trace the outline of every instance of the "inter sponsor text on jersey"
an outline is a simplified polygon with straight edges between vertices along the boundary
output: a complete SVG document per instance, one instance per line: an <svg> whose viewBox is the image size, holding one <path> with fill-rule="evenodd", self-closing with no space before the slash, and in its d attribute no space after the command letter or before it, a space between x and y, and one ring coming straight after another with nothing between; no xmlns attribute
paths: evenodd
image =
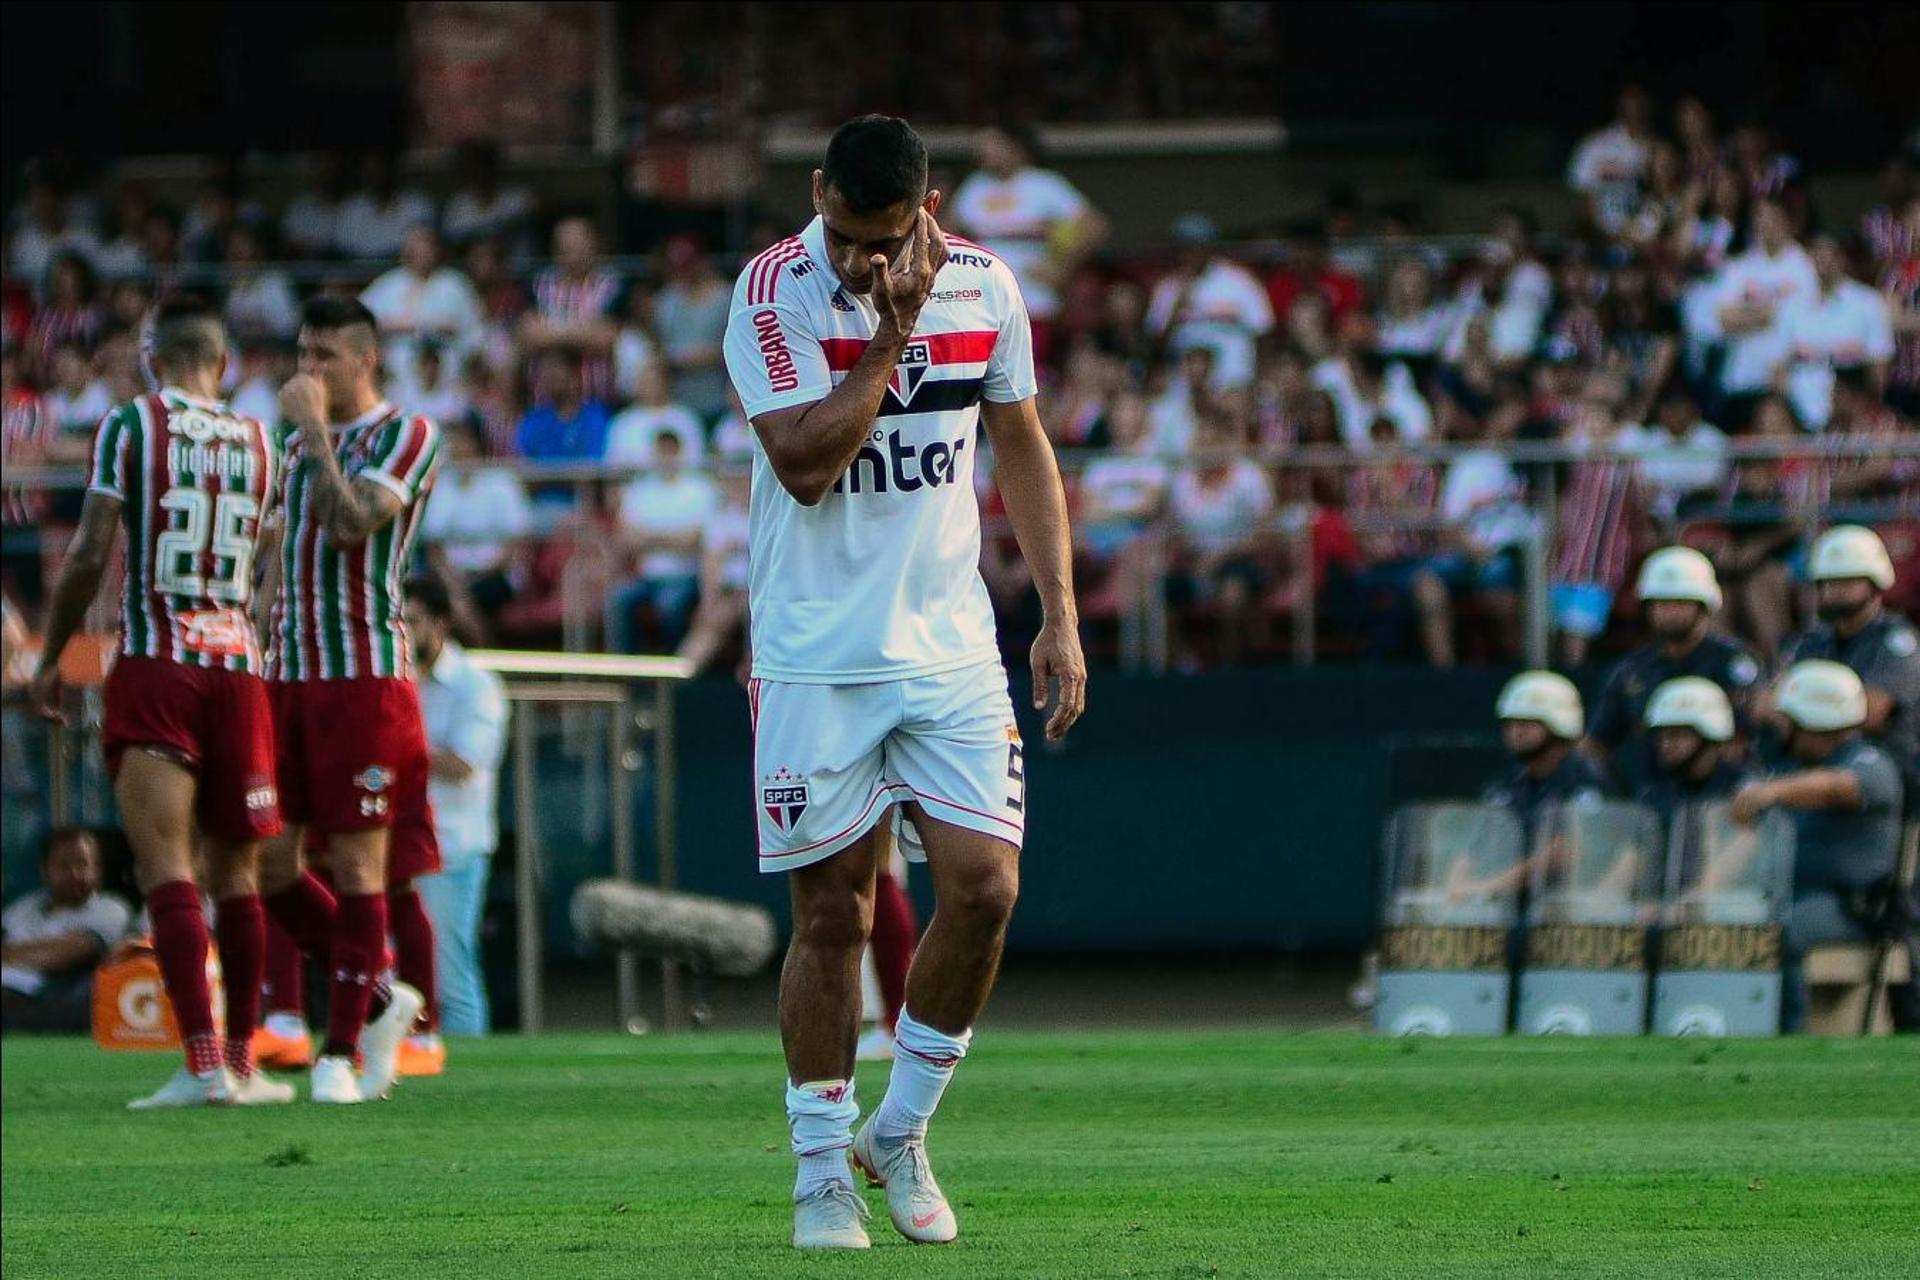
<svg viewBox="0 0 1920 1280"><path fill-rule="evenodd" d="M751 493L750 605L755 676L772 681L827 684L887 681L950 670L997 657L992 609L978 570L980 526L972 480L982 399L1013 403L1035 394L1029 322L1014 277L996 255L949 235L950 253L890 379L870 435L850 467L816 506L804 507L783 490L756 438ZM843 289L825 250L823 222L817 218L799 235L776 245L749 263L735 286L725 342L727 366L748 418L824 399L858 362L875 332L878 317L869 299Z"/></svg>
<svg viewBox="0 0 1920 1280"><path fill-rule="evenodd" d="M285 528L281 551L282 579L273 619L271 678L294 681L409 676L411 649L402 617L402 584L412 541L439 463L439 432L433 422L383 403L353 422L336 428L337 457L349 484L364 476L399 496L405 505L396 516L357 545L338 545L314 513L314 465L304 458L304 434L287 423L279 428L286 443Z"/></svg>
<svg viewBox="0 0 1920 1280"><path fill-rule="evenodd" d="M101 422L96 437L88 489L120 500L129 543L123 605L121 653L197 666L258 674L264 664L248 610L261 523L276 493L282 453L269 428L217 401L200 400L172 387L117 406Z"/></svg>

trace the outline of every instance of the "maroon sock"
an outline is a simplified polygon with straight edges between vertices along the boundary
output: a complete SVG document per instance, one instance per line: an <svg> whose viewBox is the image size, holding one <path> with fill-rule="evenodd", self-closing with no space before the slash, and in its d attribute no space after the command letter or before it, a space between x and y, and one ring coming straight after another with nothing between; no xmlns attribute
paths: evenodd
<svg viewBox="0 0 1920 1280"><path fill-rule="evenodd" d="M285 927L275 917L267 916L265 926L266 947L264 993L264 1007L268 1013L290 1013L305 1020L304 992L305 982L304 957Z"/></svg>
<svg viewBox="0 0 1920 1280"><path fill-rule="evenodd" d="M395 946L397 972L400 980L413 986L421 992L424 1001L420 1021L420 1027L429 1032L438 1028L438 1012L435 955L435 940L432 923L416 891L408 888L388 893L389 923Z"/></svg>
<svg viewBox="0 0 1920 1280"><path fill-rule="evenodd" d="M258 1025L262 983L266 962L266 915L259 895L253 894L221 900L217 908L216 931L226 997L225 1062L242 1079L253 1075L252 1033Z"/></svg>
<svg viewBox="0 0 1920 1280"><path fill-rule="evenodd" d="M331 951L331 979L328 1023L323 1052L324 1056L352 1056L356 1051L361 1033L367 1021L384 948L387 927L385 894L343 894L339 898Z"/></svg>
<svg viewBox="0 0 1920 1280"><path fill-rule="evenodd" d="M896 1022L905 1002L907 981L916 943L917 928L913 906L899 880L884 874L877 877L873 926L871 938L878 981L885 1007L885 1022L890 1027Z"/></svg>
<svg viewBox="0 0 1920 1280"><path fill-rule="evenodd" d="M165 988L186 1052L188 1067L198 1074L221 1066L221 1050L213 1019L211 997L206 974L209 940L199 892L191 882L174 880L158 886L146 895L153 940Z"/></svg>
<svg viewBox="0 0 1920 1280"><path fill-rule="evenodd" d="M335 895L309 870L286 889L265 898L266 906L298 951L309 958L324 962L330 957L335 919L338 909Z"/></svg>

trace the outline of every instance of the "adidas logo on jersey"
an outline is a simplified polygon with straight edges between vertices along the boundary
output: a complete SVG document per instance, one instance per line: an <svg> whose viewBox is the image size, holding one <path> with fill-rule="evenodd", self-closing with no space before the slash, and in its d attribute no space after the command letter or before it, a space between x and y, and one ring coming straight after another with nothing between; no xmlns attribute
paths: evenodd
<svg viewBox="0 0 1920 1280"><path fill-rule="evenodd" d="M937 488L961 478L960 457L967 444L964 436L950 442L936 441L921 447L902 442L900 430L891 431L883 438L876 429L873 443L863 445L846 474L832 486L835 493L890 492L913 492L923 488ZM881 442L887 447L884 454L878 446Z"/></svg>

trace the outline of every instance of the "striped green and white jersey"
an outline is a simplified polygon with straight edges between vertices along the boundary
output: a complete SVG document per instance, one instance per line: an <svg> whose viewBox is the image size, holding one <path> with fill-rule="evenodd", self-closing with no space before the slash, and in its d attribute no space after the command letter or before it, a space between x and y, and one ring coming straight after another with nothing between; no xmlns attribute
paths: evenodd
<svg viewBox="0 0 1920 1280"><path fill-rule="evenodd" d="M383 403L354 422L335 428L337 457L349 485L364 477L397 494L404 504L396 516L356 545L338 545L314 513L315 463L306 454L303 432L288 423L279 427L286 453L281 585L274 609L270 678L299 681L366 677L407 678L411 673L411 645L402 615L402 585L413 539L439 463L439 430L430 420Z"/></svg>
<svg viewBox="0 0 1920 1280"><path fill-rule="evenodd" d="M123 602L121 653L197 666L260 674L263 656L249 613L261 526L277 493L283 455L277 436L259 421L239 414L222 402L202 400L169 386L116 407L102 419L95 440L88 490L119 500L129 543Z"/></svg>

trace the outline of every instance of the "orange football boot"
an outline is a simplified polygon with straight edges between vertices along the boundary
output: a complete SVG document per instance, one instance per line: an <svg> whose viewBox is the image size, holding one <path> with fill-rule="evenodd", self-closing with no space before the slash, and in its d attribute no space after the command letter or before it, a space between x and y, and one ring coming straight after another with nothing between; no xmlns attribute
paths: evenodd
<svg viewBox="0 0 1920 1280"><path fill-rule="evenodd" d="M402 1042L397 1059L397 1075L405 1077L437 1076L445 1073L446 1051L443 1041L437 1036L417 1036L410 1036Z"/></svg>
<svg viewBox="0 0 1920 1280"><path fill-rule="evenodd" d="M271 1070L283 1071L302 1070L311 1066L313 1059L311 1035L304 1031L299 1036L281 1036L262 1025L253 1032L252 1047L254 1058L260 1067Z"/></svg>

